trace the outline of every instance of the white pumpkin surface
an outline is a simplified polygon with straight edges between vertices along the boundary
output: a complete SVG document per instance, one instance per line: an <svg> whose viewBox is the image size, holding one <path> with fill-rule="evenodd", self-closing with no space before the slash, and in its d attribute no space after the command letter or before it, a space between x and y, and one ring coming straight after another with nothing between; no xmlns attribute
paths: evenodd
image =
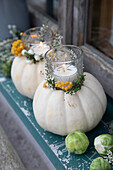
<svg viewBox="0 0 113 170"><path fill-rule="evenodd" d="M60 90L54 90L50 88L43 88L43 83L41 83L38 87L34 96L33 105L34 114L37 121L42 128L53 133L61 135L66 135L77 130L81 130L85 132L92 130L100 121L101 120L106 108L107 101L106 100L106 96L103 89L101 85L95 77L89 73L83 73L86 75L85 79L84 84L81 89L74 94L73 95L67 94L64 91Z"/></svg>
<svg viewBox="0 0 113 170"><path fill-rule="evenodd" d="M11 76L14 84L17 89L21 94L30 98L33 98L35 92L37 87L44 79L44 61L37 62L36 64L32 63L30 64L26 63L26 57L22 57L23 56L19 57L15 57L15 58L12 65L11 72Z"/></svg>

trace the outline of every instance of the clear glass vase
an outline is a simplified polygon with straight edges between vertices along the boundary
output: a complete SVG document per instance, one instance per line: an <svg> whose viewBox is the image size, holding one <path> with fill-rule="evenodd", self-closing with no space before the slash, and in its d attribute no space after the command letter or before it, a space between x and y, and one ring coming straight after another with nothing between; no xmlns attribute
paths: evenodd
<svg viewBox="0 0 113 170"><path fill-rule="evenodd" d="M78 47L73 45L63 45L61 46L60 46L55 49L50 49L50 50L46 52L45 56L46 60L46 66L49 74L54 78L57 83L57 81L64 82L68 81L71 82L75 82L79 79L81 74L83 74L83 53L81 49L81 48Z"/></svg>
<svg viewBox="0 0 113 170"><path fill-rule="evenodd" d="M50 46L51 46L53 39L53 32L50 30L52 29L46 28L44 31L42 36L42 30L41 32L42 27L35 27L30 29L29 29L24 32L21 39L24 44L24 45L28 50L31 46L41 43L39 42L43 42Z"/></svg>

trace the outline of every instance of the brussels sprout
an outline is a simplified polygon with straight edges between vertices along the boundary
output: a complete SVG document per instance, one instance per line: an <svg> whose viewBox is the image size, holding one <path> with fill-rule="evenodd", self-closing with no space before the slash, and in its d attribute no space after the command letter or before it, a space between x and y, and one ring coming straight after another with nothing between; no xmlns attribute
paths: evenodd
<svg viewBox="0 0 113 170"><path fill-rule="evenodd" d="M103 135L99 135L99 136L95 138L94 143L95 148L99 154L103 154L106 155L110 149L110 151L113 151L113 136L108 134L101 134Z"/></svg>
<svg viewBox="0 0 113 170"><path fill-rule="evenodd" d="M83 154L86 150L89 144L89 141L87 137L84 132L80 131L76 131L71 133L66 137L65 141L67 150L70 152L72 152L76 154Z"/></svg>
<svg viewBox="0 0 113 170"><path fill-rule="evenodd" d="M111 167L108 161L108 160L101 158L103 157L99 157L95 159L94 159L91 164L90 166L90 170L111 170Z"/></svg>

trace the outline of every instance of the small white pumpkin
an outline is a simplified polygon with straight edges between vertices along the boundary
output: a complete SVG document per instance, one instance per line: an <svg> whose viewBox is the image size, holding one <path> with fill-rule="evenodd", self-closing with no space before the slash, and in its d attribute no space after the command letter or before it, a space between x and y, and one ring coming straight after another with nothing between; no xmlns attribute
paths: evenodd
<svg viewBox="0 0 113 170"><path fill-rule="evenodd" d="M106 108L107 101L106 100L106 96L103 89L101 85L96 78L92 75L88 73L83 73L86 75L85 79L84 84L81 89L74 94L73 95L67 94L64 91L60 90L53 90L50 88L43 88L43 83L41 83L38 87L34 96L33 105L34 114L37 121L42 128L53 133L61 135L66 135L77 130L81 130L85 132L92 130L100 121L101 120Z"/></svg>
<svg viewBox="0 0 113 170"><path fill-rule="evenodd" d="M17 89L21 94L30 98L33 98L35 92L37 87L44 79L44 61L40 61L35 64L33 62L28 64L27 59L26 61L26 57L22 56L20 57L15 57L15 58L12 65L11 72L11 76L14 84Z"/></svg>

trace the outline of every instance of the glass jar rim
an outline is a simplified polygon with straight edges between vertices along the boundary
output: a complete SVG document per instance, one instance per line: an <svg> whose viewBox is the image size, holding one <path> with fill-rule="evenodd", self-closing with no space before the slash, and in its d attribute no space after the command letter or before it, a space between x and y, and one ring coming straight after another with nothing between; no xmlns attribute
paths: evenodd
<svg viewBox="0 0 113 170"><path fill-rule="evenodd" d="M23 39L24 37L24 33L29 33L30 31L34 31L36 28L38 31L38 28L40 32L41 25L40 27L36 27L30 28L23 32L23 34L21 38L22 41L25 42ZM53 36L53 32L50 28L46 28L48 30L50 30L51 34L51 38ZM28 41L28 43L29 43L29 42Z"/></svg>
<svg viewBox="0 0 113 170"><path fill-rule="evenodd" d="M47 57L48 52L52 50L51 48L50 50L48 50L45 54L45 59L50 62L52 63L63 64L61 63L69 64L67 63L72 63L72 60L62 61L53 61ZM80 56L82 56L83 52L83 51L80 47L73 45L60 45L62 46L58 46L57 49L59 48L59 49L63 47L72 47L78 49L80 52L80 54L78 58L79 60Z"/></svg>

